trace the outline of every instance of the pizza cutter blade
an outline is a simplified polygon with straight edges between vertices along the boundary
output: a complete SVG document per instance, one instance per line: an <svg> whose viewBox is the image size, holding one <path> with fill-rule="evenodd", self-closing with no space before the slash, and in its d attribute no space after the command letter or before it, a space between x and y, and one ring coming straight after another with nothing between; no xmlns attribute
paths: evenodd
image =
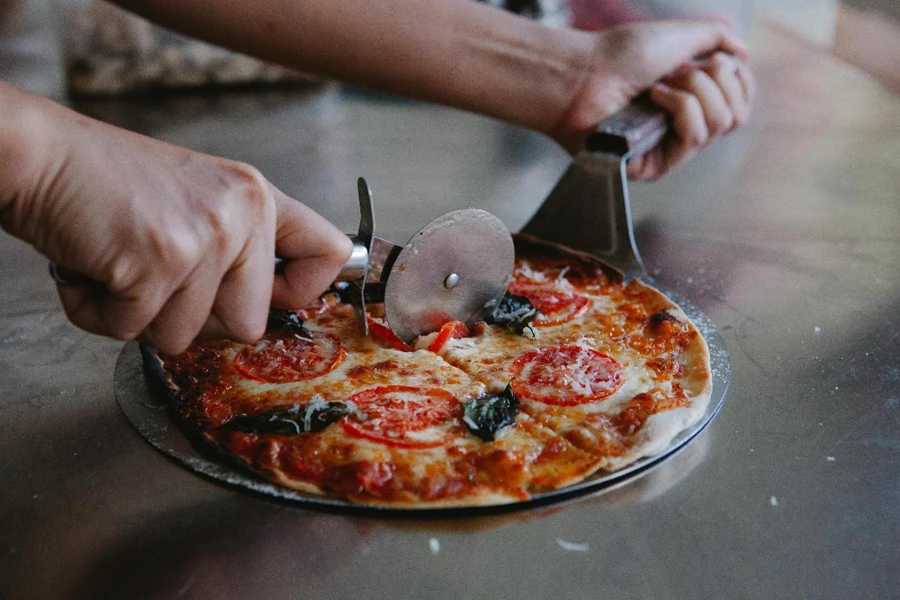
<svg viewBox="0 0 900 600"><path fill-rule="evenodd" d="M584 150L579 153L522 232L567 245L600 257L622 272L626 280L645 272L634 237L626 174L627 160L648 151L658 143L668 130L668 116L646 100L638 100L600 123L588 139Z"/></svg>
<svg viewBox="0 0 900 600"><path fill-rule="evenodd" d="M415 234L404 247L374 236L374 217L371 193L364 179L359 178L358 185L361 218L358 235L351 236L354 246L353 253L338 276L335 287L344 299L354 306L358 327L363 334L368 334L367 304L383 302L388 325L399 338L408 342L418 336L438 330L445 323L455 320L471 325L487 316L505 292L514 264L514 248L511 234L499 218L485 211L473 208L454 211L438 217Z"/></svg>
<svg viewBox="0 0 900 600"><path fill-rule="evenodd" d="M484 210L468 208L442 215L417 232L398 254L385 278L384 308L388 323L396 335L405 341L436 330L448 321L457 320L472 325L490 312L506 290L514 264L514 248L511 235L500 219Z"/></svg>

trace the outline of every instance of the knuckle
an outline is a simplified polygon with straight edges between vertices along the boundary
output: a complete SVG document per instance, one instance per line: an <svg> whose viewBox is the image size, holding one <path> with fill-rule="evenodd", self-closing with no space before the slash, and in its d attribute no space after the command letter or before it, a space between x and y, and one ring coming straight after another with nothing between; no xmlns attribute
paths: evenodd
<svg viewBox="0 0 900 600"><path fill-rule="evenodd" d="M243 204L256 211L263 209L271 203L269 187L270 185L268 181L257 168L245 163L231 162L227 168L235 177L235 187Z"/></svg>
<svg viewBox="0 0 900 600"><path fill-rule="evenodd" d="M693 90L701 89L706 84L709 77L702 69L694 69L685 75L685 76L688 87Z"/></svg>
<svg viewBox="0 0 900 600"><path fill-rule="evenodd" d="M120 294L124 293L134 285L139 275L139 263L134 260L131 254L122 254L109 267L104 283L105 287L113 294Z"/></svg>
<svg viewBox="0 0 900 600"><path fill-rule="evenodd" d="M699 104L696 98L687 92L673 88L672 99L675 109L681 113L688 113L693 109L695 105L699 108Z"/></svg>
<svg viewBox="0 0 900 600"><path fill-rule="evenodd" d="M708 121L708 125L710 136L716 136L731 130L734 125L735 120L733 115L729 112L723 112L713 117Z"/></svg>
<svg viewBox="0 0 900 600"><path fill-rule="evenodd" d="M274 222L275 206L269 183L259 170L249 164L223 160L221 167L226 176L221 197L207 209L212 242L219 251L228 247L241 236L240 232L254 230L262 223L270 221Z"/></svg>
<svg viewBox="0 0 900 600"><path fill-rule="evenodd" d="M179 278L190 272L200 259L202 252L199 242L195 236L183 231L160 232L149 237L148 242L151 246L151 255L158 260L163 271L174 278Z"/></svg>
<svg viewBox="0 0 900 600"><path fill-rule="evenodd" d="M734 69L734 59L726 53L717 50L711 57L709 62L712 67L716 69L726 68L730 69Z"/></svg>

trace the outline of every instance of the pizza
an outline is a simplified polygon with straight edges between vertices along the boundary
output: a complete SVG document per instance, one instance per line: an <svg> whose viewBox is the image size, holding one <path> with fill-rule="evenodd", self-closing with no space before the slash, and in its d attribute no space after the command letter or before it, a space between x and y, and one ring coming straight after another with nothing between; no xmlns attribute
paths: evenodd
<svg viewBox="0 0 900 600"><path fill-rule="evenodd" d="M702 419L711 395L711 372L706 342L681 309L658 291L637 280L624 284L620 274L591 256L522 235L516 236L516 264L507 294L492 308L490 317L470 328L455 320L409 344L395 336L384 320L382 305L368 306L369 337L359 333L351 306L334 290L298 312L272 311L265 336L253 345L222 340L195 343L183 354L171 357L143 347L148 372L164 384L177 422L202 448L234 465L287 488L368 505L407 507L479 506L526 501L535 495L571 486L599 471L614 471L667 448L677 434Z"/></svg>

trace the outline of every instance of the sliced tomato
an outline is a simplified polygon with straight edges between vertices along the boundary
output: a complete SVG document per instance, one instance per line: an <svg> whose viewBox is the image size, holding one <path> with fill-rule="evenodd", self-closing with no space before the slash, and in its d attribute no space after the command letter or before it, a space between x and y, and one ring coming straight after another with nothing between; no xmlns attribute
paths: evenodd
<svg viewBox="0 0 900 600"><path fill-rule="evenodd" d="M528 351L516 359L509 370L514 378L510 385L518 398L533 400L549 404L570 406L603 400L613 394L624 383L625 375L620 364L609 356L596 350L575 344L569 344Z"/></svg>
<svg viewBox="0 0 900 600"><path fill-rule="evenodd" d="M387 344L391 348L398 350L410 352L412 350L411 346L398 337L385 323L376 318L367 315L368 326L371 334Z"/></svg>
<svg viewBox="0 0 900 600"><path fill-rule="evenodd" d="M449 321L442 326L437 335L427 349L432 352L439 353L446 343L451 339L457 339L467 337L470 335L468 327L463 322L457 321Z"/></svg>
<svg viewBox="0 0 900 600"><path fill-rule="evenodd" d="M335 369L343 360L346 354L341 340L336 335L319 332L311 332L311 339L303 339L291 336L280 336L274 333L268 334L256 344L244 347L234 360L234 366L244 376L261 381L272 383L284 383L305 380L325 375Z"/></svg>
<svg viewBox="0 0 900 600"><path fill-rule="evenodd" d="M367 389L353 395L349 398L368 419L361 420L351 416L341 421L346 431L355 436L391 446L409 448L428 448L440 446L462 433L462 408L456 396L441 388L429 388L418 386L391 385Z"/></svg>
<svg viewBox="0 0 900 600"><path fill-rule="evenodd" d="M563 324L572 320L585 313L591 304L590 299L581 293L555 291L518 283L512 283L509 288L510 293L517 295L525 296L540 313L530 324L539 327L546 327Z"/></svg>

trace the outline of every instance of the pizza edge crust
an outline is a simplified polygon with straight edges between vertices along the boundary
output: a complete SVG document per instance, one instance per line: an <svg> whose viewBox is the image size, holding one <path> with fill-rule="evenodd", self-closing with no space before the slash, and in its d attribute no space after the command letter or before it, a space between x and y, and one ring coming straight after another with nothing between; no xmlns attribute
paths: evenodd
<svg viewBox="0 0 900 600"><path fill-rule="evenodd" d="M339 501L343 500L361 506L412 509L453 508L504 505L531 499L526 497L503 493L491 488L484 488L473 494L435 501L388 500L363 496L340 497L330 494L318 486L307 481L291 477L282 469L267 469L256 467L242 455L228 449L210 433L201 429L180 414L180 408L184 406L181 390L165 367L165 362L155 349L142 343L140 349L146 371L156 383L164 389L167 396L167 408L192 446L205 458L216 459L264 483L272 483L294 491ZM582 480L584 475L579 474L573 483Z"/></svg>
<svg viewBox="0 0 900 600"><path fill-rule="evenodd" d="M598 458L595 467L585 478L590 477L600 471L614 472L632 464L640 459L658 455L667 449L678 435L700 421L708 406L712 395L712 380L710 354L707 342L697 326L687 315L681 307L657 288L635 278L628 285L638 286L653 293L665 306L665 310L690 327L696 334L692 344L678 356L696 354L689 360L694 376L685 379L696 383L690 388L689 405L650 415L627 450L619 456ZM623 280L623 273L594 255L569 248L562 244L552 242L527 234L518 233L513 235L518 253L522 249L551 250L556 253L597 266L609 276ZM699 374L696 365L701 365Z"/></svg>
<svg viewBox="0 0 900 600"><path fill-rule="evenodd" d="M273 482L303 493L326 497L326 492L316 485L295 480L290 480L283 476L280 470L267 470L254 467L245 457L226 448L208 432L202 429L181 414L185 402L181 394L182 390L165 368L165 362L157 350L141 342L140 350L143 357L145 370L157 384L165 390L167 397L167 409L194 449L198 451L203 458L214 460L220 465L222 460L229 466L264 482Z"/></svg>

